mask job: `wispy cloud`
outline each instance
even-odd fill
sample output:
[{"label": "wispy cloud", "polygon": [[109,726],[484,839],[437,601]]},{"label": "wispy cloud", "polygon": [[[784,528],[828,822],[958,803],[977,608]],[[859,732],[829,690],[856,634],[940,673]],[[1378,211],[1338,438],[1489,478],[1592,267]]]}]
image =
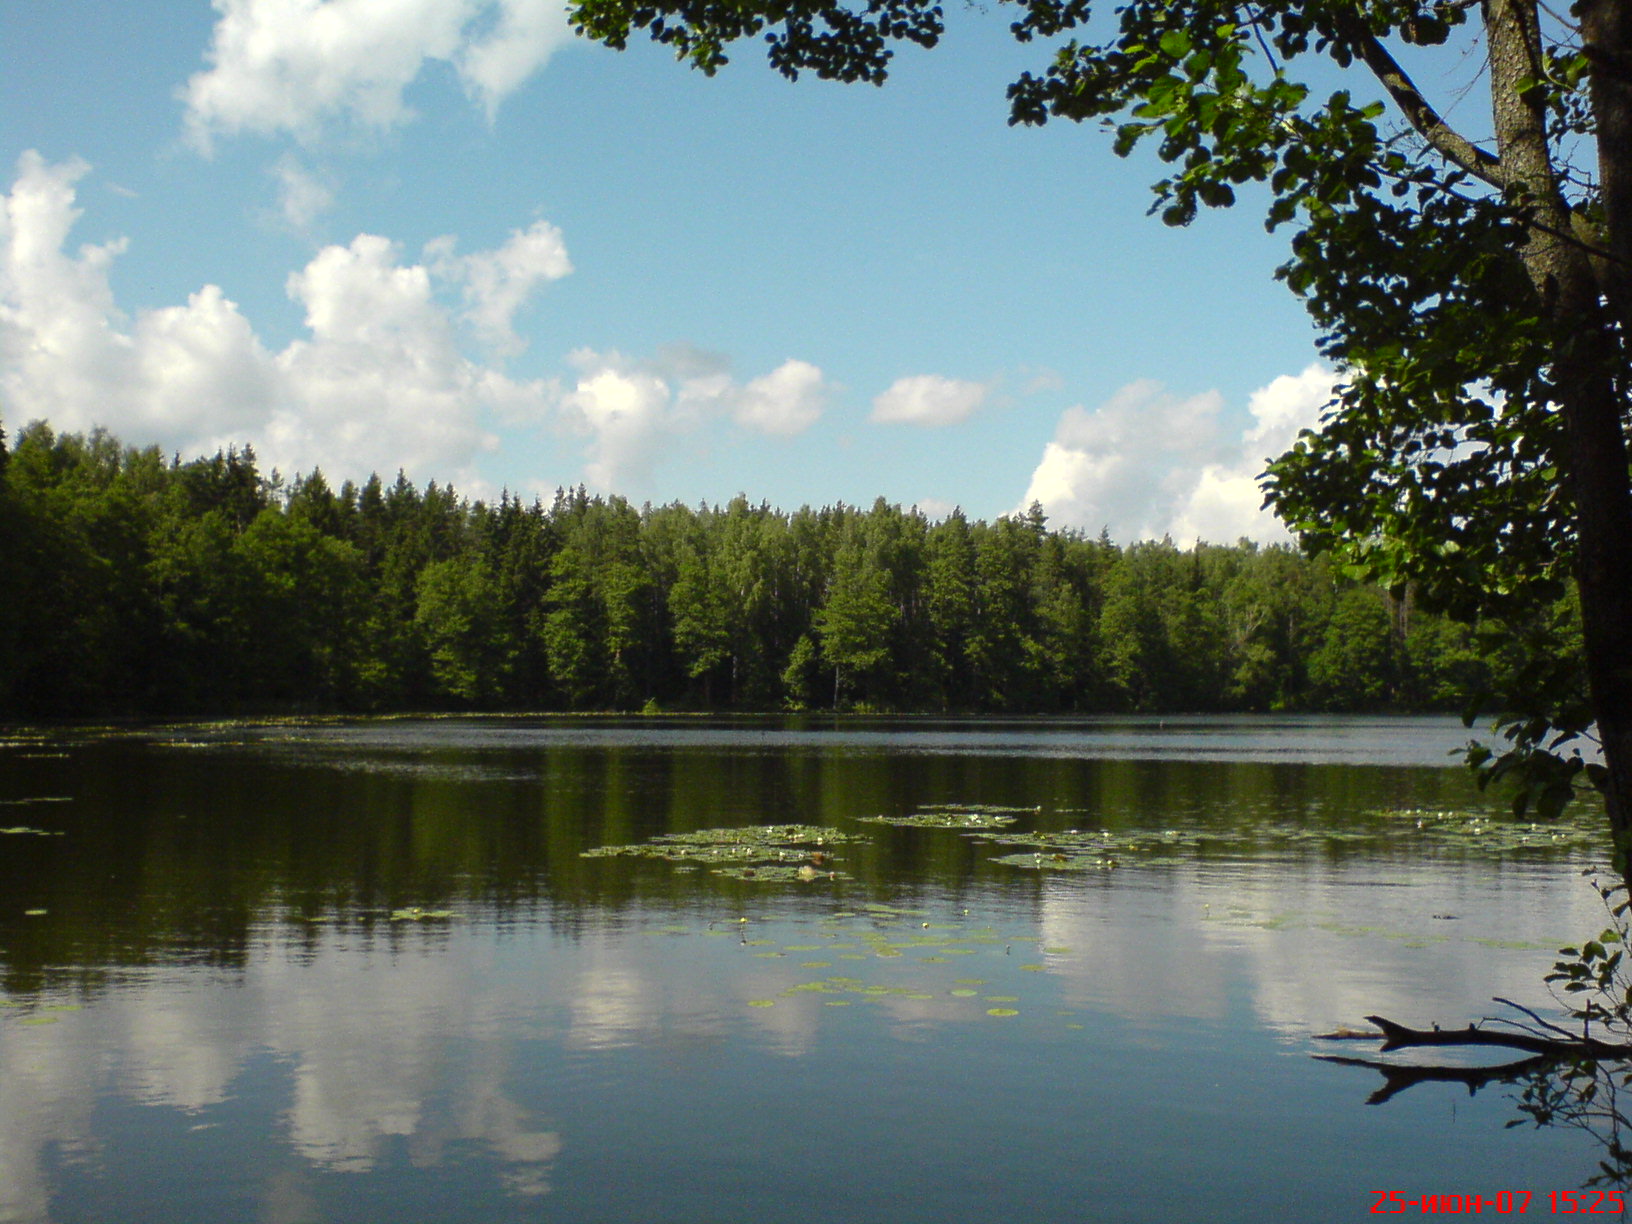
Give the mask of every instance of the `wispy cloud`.
[{"label": "wispy cloud", "polygon": [[299,235],[309,233],[318,218],[335,206],[335,193],[332,185],[323,177],[308,170],[294,156],[286,154],[272,166],[270,173],[278,185],[278,214],[282,224]]}]

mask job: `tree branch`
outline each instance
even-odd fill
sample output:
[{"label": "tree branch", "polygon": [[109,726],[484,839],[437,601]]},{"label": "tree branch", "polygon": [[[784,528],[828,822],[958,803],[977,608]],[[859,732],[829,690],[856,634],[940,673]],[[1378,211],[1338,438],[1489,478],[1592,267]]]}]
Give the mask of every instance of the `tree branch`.
[{"label": "tree branch", "polygon": [[1435,1082],[1457,1083],[1467,1086],[1470,1096],[1489,1083],[1509,1083],[1524,1075],[1545,1069],[1555,1064],[1557,1060],[1547,1055],[1537,1054],[1524,1059],[1491,1067],[1478,1068],[1400,1065],[1373,1060],[1323,1055],[1314,1056],[1319,1060],[1345,1066],[1361,1067],[1377,1071],[1383,1076],[1384,1084],[1367,1099],[1367,1105],[1383,1104],[1396,1095],[1420,1083]]},{"label": "tree branch", "polygon": [[1356,15],[1345,13],[1336,18],[1340,33],[1385,88],[1413,128],[1439,153],[1461,169],[1498,189],[1506,186],[1502,164],[1498,158],[1473,143],[1449,126],[1422,94],[1391,54]]},{"label": "tree branch", "polygon": [[1478,1029],[1470,1025],[1465,1029],[1449,1030],[1438,1029],[1424,1030],[1413,1029],[1378,1016],[1365,1017],[1382,1031],[1384,1039],[1381,1051],[1428,1046],[1492,1046],[1516,1049],[1557,1058],[1632,1059],[1632,1044],[1606,1042],[1588,1037],[1549,1038],[1525,1033],[1508,1033]]}]

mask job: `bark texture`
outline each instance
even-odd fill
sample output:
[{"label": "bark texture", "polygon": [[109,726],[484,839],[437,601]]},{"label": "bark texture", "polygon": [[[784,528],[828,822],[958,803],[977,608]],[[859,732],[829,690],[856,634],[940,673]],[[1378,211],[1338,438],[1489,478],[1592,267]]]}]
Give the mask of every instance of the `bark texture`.
[{"label": "bark texture", "polygon": [[1529,209],[1533,228],[1520,256],[1554,337],[1553,384],[1565,431],[1564,468],[1576,513],[1577,561],[1590,700],[1599,730],[1608,777],[1604,795],[1620,873],[1632,885],[1632,562],[1632,487],[1628,467],[1623,339],[1632,207],[1632,82],[1625,73],[1632,60],[1632,0],[1590,0],[1583,14],[1583,37],[1592,63],[1591,96],[1596,122],[1604,200],[1603,236],[1609,257],[1596,259],[1577,237],[1578,229],[1561,188],[1540,90],[1522,88],[1542,75],[1540,30],[1535,0],[1485,0],[1483,11],[1489,51],[1499,177],[1509,196]]}]

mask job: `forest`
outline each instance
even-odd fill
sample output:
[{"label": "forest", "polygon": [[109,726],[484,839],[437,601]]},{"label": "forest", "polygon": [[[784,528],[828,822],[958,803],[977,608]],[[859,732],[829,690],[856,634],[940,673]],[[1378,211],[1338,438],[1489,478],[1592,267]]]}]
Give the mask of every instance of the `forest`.
[{"label": "forest", "polygon": [[988,523],[954,512],[938,520],[884,501],[783,511],[739,496],[723,505],[644,505],[563,488],[549,504],[502,495],[494,505],[461,497],[451,486],[371,479],[333,489],[319,470],[289,478],[262,473],[249,446],[186,462],[102,433],[60,434],[36,421],[0,449],[0,719],[268,712],[487,710],[1070,712],[1497,710],[1526,677],[1517,639],[1550,641],[1554,657],[1580,655],[1578,616],[1573,597],[1548,610],[1544,625],[1460,624],[1423,608],[1410,589],[1392,592],[1350,579],[1330,559],[1284,546],[1132,543],[1049,527],[1040,507]]}]

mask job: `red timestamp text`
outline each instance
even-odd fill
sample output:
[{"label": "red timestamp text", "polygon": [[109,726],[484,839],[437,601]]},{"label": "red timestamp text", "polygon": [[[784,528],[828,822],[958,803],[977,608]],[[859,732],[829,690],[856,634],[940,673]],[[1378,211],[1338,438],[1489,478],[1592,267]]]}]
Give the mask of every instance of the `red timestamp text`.
[{"label": "red timestamp text", "polygon": [[1372,1191],[1375,1200],[1370,1210],[1372,1214],[1446,1214],[1469,1215],[1489,1213],[1500,1215],[1523,1215],[1532,1211],[1556,1215],[1625,1214],[1624,1192],[1617,1190],[1554,1191],[1538,1195],[1528,1191],[1503,1191],[1489,1194],[1431,1194],[1408,1198],[1401,1191]]}]

